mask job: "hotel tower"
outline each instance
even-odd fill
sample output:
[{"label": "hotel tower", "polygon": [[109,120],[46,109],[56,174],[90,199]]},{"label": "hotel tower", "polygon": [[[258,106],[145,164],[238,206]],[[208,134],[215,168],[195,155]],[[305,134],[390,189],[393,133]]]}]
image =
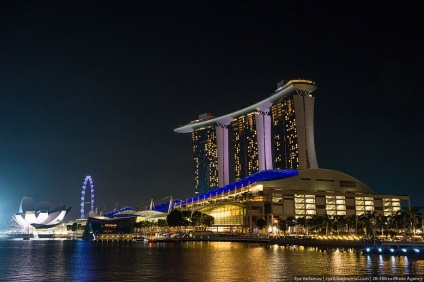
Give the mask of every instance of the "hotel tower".
[{"label": "hotel tower", "polygon": [[315,150],[313,122],[314,98],[311,94],[316,88],[315,84],[308,80],[291,80],[286,83],[280,82],[272,95],[265,99],[255,104],[232,113],[218,117],[207,114],[200,115],[198,119],[176,129],[174,131],[178,133],[192,133],[193,154],[195,173],[195,193],[204,193],[215,188],[222,187],[230,183],[229,174],[230,170],[229,161],[229,127],[232,133],[233,163],[234,174],[236,181],[259,171],[276,168],[281,169],[299,169],[318,168]]}]

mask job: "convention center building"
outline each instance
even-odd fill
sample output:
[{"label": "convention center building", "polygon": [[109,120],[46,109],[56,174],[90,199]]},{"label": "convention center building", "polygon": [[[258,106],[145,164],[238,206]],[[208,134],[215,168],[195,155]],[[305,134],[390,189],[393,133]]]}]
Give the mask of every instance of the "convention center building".
[{"label": "convention center building", "polygon": [[396,214],[402,207],[409,208],[411,203],[408,195],[399,195],[377,194],[365,184],[351,176],[338,171],[326,169],[306,169],[304,170],[269,170],[261,171],[239,181],[180,202],[175,203],[175,208],[201,211],[214,217],[215,221],[212,230],[222,232],[235,232],[246,233],[251,232],[257,228],[256,223],[258,219],[266,219],[268,226],[291,217],[295,218],[319,216],[359,216],[368,212],[388,216]]}]

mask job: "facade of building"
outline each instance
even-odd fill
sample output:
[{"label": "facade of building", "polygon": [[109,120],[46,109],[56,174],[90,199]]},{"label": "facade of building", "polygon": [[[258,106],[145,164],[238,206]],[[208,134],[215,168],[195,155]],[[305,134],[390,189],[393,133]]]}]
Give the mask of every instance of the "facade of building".
[{"label": "facade of building", "polygon": [[[217,231],[232,231],[245,233],[254,231],[258,219],[265,219],[269,225],[291,218],[311,218],[315,216],[357,216],[371,212],[386,216],[393,216],[403,207],[410,208],[409,196],[377,194],[365,184],[351,176],[341,172],[325,169],[319,169],[314,144],[314,98],[311,93],[317,88],[311,80],[292,80],[286,83],[280,82],[271,96],[255,104],[235,112],[220,117],[202,116],[197,120],[173,130],[178,133],[192,133],[197,197],[176,203],[175,208],[195,210],[211,215],[216,220],[213,227]],[[229,185],[228,154],[228,128],[231,128],[234,157],[234,170],[235,182]],[[225,165],[219,161],[220,156],[225,156]]]},{"label": "facade of building", "polygon": [[[191,134],[192,136],[193,154],[195,177],[195,193],[204,193],[210,190],[229,183],[229,178],[228,135],[228,131],[227,127],[220,124],[209,124],[202,127],[198,127],[193,130]],[[199,120],[193,122],[205,121],[214,117],[210,113],[199,115]]]},{"label": "facade of building", "polygon": [[271,123],[270,116],[265,113],[252,112],[245,115],[242,115],[234,119],[231,124],[233,135],[234,164],[235,176],[236,181],[246,177],[261,170],[272,169],[271,142],[270,135],[265,133],[270,132],[270,127]]},{"label": "facade of building", "polygon": [[291,95],[283,98],[277,101],[271,106],[272,124],[273,153],[274,159],[274,168],[281,169],[295,169],[318,168],[314,142],[314,124],[313,120],[314,114],[314,98],[310,93],[309,89],[306,91],[298,90],[295,95]]},{"label": "facade of building", "polygon": [[133,240],[134,227],[136,222],[136,217],[130,217],[112,218],[96,216],[97,217],[89,217],[85,226],[84,231],[82,237],[85,240]]},{"label": "facade of building", "polygon": [[211,188],[216,188],[219,186],[218,181],[217,149],[217,140],[215,130],[215,126],[206,126],[208,127],[201,128],[192,132],[193,150],[193,154],[195,177],[195,193],[204,193]]},{"label": "facade of building", "polygon": [[196,197],[179,203],[176,207],[184,209],[197,210],[210,215],[216,219],[212,229],[219,231],[249,232],[255,228],[258,219],[265,219],[269,225],[276,221],[285,220],[290,217],[297,218],[310,218],[314,216],[357,216],[374,211],[378,214],[388,216],[396,214],[403,207],[410,208],[410,198],[406,195],[399,195],[377,194],[365,184],[351,176],[341,172],[325,169],[306,169],[304,170],[274,170],[262,171],[245,179]]},{"label": "facade of building", "polygon": [[232,137],[232,146],[234,153],[234,173],[236,181],[259,171],[268,170],[275,168],[288,169],[318,168],[315,151],[313,127],[313,115],[314,99],[310,93],[316,89],[315,83],[308,80],[292,80],[287,83],[280,82],[277,86],[277,90],[269,97],[255,104],[235,112],[219,117],[214,117],[209,114],[200,115],[199,119],[173,130],[178,133],[192,133],[194,167],[195,165],[195,193],[202,193],[229,184],[229,142],[228,127],[231,127]]},{"label": "facade of building", "polygon": [[65,209],[65,205],[50,209],[50,203],[47,201],[40,202],[36,208],[31,197],[23,197],[19,208],[19,212],[12,215],[13,220],[21,226],[24,227],[32,226],[38,229],[44,229],[51,228],[60,224],[69,213],[71,209],[70,207],[66,208]]}]

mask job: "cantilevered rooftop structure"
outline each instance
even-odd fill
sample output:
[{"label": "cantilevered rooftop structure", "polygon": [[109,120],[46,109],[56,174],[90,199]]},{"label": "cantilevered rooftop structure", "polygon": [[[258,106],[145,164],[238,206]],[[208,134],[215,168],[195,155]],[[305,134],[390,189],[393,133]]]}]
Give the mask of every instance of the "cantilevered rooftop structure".
[{"label": "cantilevered rooftop structure", "polygon": [[317,88],[312,80],[298,80],[278,83],[276,91],[260,102],[228,114],[216,117],[210,114],[200,115],[198,119],[173,130],[178,133],[192,133],[193,154],[195,173],[195,193],[205,193],[216,188],[225,186],[230,183],[230,159],[229,152],[230,136],[232,136],[231,144],[234,152],[232,168],[234,169],[235,181],[245,178],[259,171],[275,169],[297,169],[318,168],[314,142],[314,128],[313,124],[314,106],[314,97],[310,94]]}]

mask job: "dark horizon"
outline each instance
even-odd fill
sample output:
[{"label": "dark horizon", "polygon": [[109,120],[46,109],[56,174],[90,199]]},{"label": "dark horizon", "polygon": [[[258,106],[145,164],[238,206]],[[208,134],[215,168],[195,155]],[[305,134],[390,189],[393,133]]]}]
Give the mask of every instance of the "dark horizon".
[{"label": "dark horizon", "polygon": [[365,183],[378,194],[408,194],[413,206],[424,206],[420,166],[424,152],[422,147],[424,117],[421,113],[424,103],[420,82],[423,75],[422,9],[417,1],[404,6],[381,6],[374,3],[302,3],[291,1],[247,4],[242,2],[203,4],[195,2],[134,3],[109,1],[60,3],[56,2],[3,1],[0,10],[0,156],[0,222],[8,221],[17,210],[23,196],[33,197],[35,201],[50,201],[53,207],[64,204],[73,208],[67,220],[78,218],[82,184],[86,175],[93,176],[95,191],[95,207],[106,212],[127,205],[140,206],[153,199],[157,202],[169,196],[184,199],[194,195],[194,176],[190,135],[178,134],[172,130],[209,111],[217,116],[248,106],[269,96],[280,81],[300,78],[313,80],[318,87],[315,93],[315,143],[319,167],[337,170],[350,175]]}]

